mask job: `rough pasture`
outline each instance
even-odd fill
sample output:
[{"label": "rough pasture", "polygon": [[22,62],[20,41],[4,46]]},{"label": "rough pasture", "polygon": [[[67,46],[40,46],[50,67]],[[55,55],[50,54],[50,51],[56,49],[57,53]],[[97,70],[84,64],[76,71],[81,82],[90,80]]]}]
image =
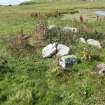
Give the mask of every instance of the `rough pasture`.
[{"label": "rough pasture", "polygon": [[[58,17],[53,16],[47,19],[48,26],[52,24],[56,25],[62,29],[66,26],[75,27],[82,29],[84,25],[89,28],[96,30],[95,32],[91,31],[86,32],[85,30],[80,32],[79,34],[75,34],[77,40],[74,40],[73,43],[67,43],[68,47],[71,47],[71,54],[75,55],[79,58],[88,55],[93,57],[91,61],[87,61],[80,59],[79,63],[77,64],[69,71],[64,72],[58,65],[56,57],[54,56],[50,59],[43,59],[41,55],[42,47],[39,47],[31,53],[25,51],[20,55],[11,54],[7,47],[8,45],[8,40],[13,38],[17,36],[22,28],[24,33],[31,36],[35,27],[37,23],[37,19],[30,16],[34,11],[36,17],[36,11],[43,13],[49,13],[53,10],[58,9],[60,13],[70,13],[75,10],[79,11],[82,9],[90,10],[95,9],[105,9],[105,2],[101,0],[97,0],[94,2],[79,0],[61,0],[53,1],[44,0],[46,1],[40,0],[35,0],[35,2],[18,6],[0,6],[0,63],[0,105],[104,105],[105,101],[105,77],[98,74],[98,70],[96,70],[97,65],[102,65],[105,61],[105,40],[104,42],[105,36],[105,22],[96,22],[96,18],[92,18],[94,21],[89,20],[81,23],[77,20],[71,18],[67,19],[62,19],[62,16]],[[82,44],[78,41],[80,37],[84,37],[86,40],[90,38],[97,40],[101,43],[102,47],[100,50],[94,47]],[[84,46],[93,54],[88,54],[86,50],[84,52]],[[100,74],[104,73],[104,67],[102,67]],[[66,43],[67,39],[70,41],[68,37],[64,42]],[[56,35],[53,40],[57,39]],[[89,11],[89,15],[92,15]],[[47,45],[49,43],[46,41]],[[72,16],[74,15],[69,14]]]}]

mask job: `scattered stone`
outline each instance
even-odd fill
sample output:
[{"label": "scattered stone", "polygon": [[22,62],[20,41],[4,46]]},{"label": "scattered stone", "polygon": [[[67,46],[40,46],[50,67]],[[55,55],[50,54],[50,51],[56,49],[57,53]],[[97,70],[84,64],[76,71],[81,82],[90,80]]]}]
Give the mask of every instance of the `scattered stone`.
[{"label": "scattered stone", "polygon": [[96,69],[100,76],[101,74],[101,76],[105,75],[105,64],[103,63],[99,64],[97,64],[96,67]]},{"label": "scattered stone", "polygon": [[87,41],[88,45],[94,46],[98,48],[102,48],[100,42],[96,40],[92,39],[88,39]]},{"label": "scattered stone", "polygon": [[63,30],[63,32],[70,33],[68,32],[72,32],[77,33],[78,31],[78,29],[77,28],[69,27],[64,27]]},{"label": "scattered stone", "polygon": [[53,57],[51,56],[56,55],[58,57],[65,56],[63,55],[68,55],[70,50],[70,48],[62,44],[52,43],[54,44],[50,44],[43,48],[42,53],[43,58]]},{"label": "scattered stone", "polygon": [[82,36],[79,41],[81,43],[86,44],[86,41]]},{"label": "scattered stone", "polygon": [[87,39],[87,42],[82,36],[79,40],[80,43],[87,44],[98,48],[102,48],[100,42],[94,39]]},{"label": "scattered stone", "polygon": [[42,53],[43,58],[47,58],[51,57],[56,54],[57,48],[56,49],[57,43],[52,43],[54,44],[50,44],[43,48]]},{"label": "scattered stone", "polygon": [[105,68],[105,64],[103,63],[99,64],[97,64],[96,67],[97,71],[98,70]]},{"label": "scattered stone", "polygon": [[51,25],[47,28],[48,34],[54,35],[57,34],[59,30],[57,26],[55,25]]},{"label": "scattered stone", "polygon": [[58,28],[55,26],[57,25],[50,25],[48,28],[50,30]]},{"label": "scattered stone", "polygon": [[99,75],[104,76],[105,76],[105,68],[104,68],[99,71]]},{"label": "scattered stone", "polygon": [[74,55],[66,55],[68,56],[64,56],[59,59],[59,64],[62,68],[62,69],[66,70],[70,67],[71,67],[75,64],[77,63],[77,57]]},{"label": "scattered stone", "polygon": [[57,52],[56,56],[59,57],[66,55],[68,55],[70,51],[70,48],[62,44],[58,44],[57,47]]}]

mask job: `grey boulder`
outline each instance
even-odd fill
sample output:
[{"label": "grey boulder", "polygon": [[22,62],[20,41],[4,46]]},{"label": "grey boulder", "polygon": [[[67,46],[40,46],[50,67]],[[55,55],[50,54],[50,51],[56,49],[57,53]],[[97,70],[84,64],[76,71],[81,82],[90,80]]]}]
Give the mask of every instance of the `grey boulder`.
[{"label": "grey boulder", "polygon": [[59,60],[59,66],[61,66],[61,68],[65,70],[70,68],[71,67],[75,64],[77,63],[77,57],[74,55],[68,55],[66,56],[62,56]]},{"label": "grey boulder", "polygon": [[47,58],[51,57],[56,54],[57,47],[56,49],[57,43],[52,43],[54,44],[50,44],[43,48],[42,50],[42,54],[43,58]]},{"label": "grey boulder", "polygon": [[70,48],[66,46],[63,44],[58,44],[57,47],[57,52],[56,56],[59,57],[61,57],[65,55],[68,55],[70,51]]}]

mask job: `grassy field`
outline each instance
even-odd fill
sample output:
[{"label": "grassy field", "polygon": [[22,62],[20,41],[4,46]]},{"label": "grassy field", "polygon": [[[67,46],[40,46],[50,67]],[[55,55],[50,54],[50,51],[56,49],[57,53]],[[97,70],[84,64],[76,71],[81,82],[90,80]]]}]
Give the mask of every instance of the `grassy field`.
[{"label": "grassy field", "polygon": [[[102,44],[103,48],[99,50],[97,49],[93,49],[97,55],[98,53],[102,61],[98,60],[96,60],[89,62],[81,62],[81,63],[74,66],[73,70],[70,71],[72,72],[62,72],[57,64],[57,62],[54,58],[50,59],[46,59],[46,60],[41,57],[41,50],[40,48],[37,52],[36,50],[30,54],[26,53],[23,57],[22,55],[18,56],[14,54],[11,54],[7,47],[8,45],[8,40],[17,35],[20,34],[20,31],[22,28],[27,35],[32,35],[33,30],[35,27],[36,20],[31,17],[30,15],[31,13],[36,11],[45,12],[52,11],[58,9],[61,13],[67,12],[67,15],[73,15],[69,13],[71,12],[69,11],[76,10],[80,11],[82,9],[105,9],[105,2],[100,0],[97,0],[97,2],[85,2],[77,0],[59,0],[51,2],[40,0],[41,1],[37,0],[31,3],[25,3],[19,6],[0,6],[0,56],[8,61],[8,63],[6,64],[0,64],[0,105],[105,105],[105,77],[102,77],[97,74],[94,69],[95,65],[100,62],[105,62],[105,56],[104,35],[101,39],[101,35],[98,39],[95,34],[92,36],[89,33],[88,37],[95,37],[95,38],[100,40]],[[51,18],[48,18],[48,24],[55,24],[61,27],[68,25],[71,26],[75,26],[76,28],[76,25],[72,18],[63,20],[62,17],[53,18],[55,17]],[[96,22],[94,17],[94,21],[89,20],[85,22],[85,26],[86,25],[95,29],[99,32],[103,32],[104,34],[105,26],[105,21],[103,22]],[[78,56],[79,58],[82,51],[82,46],[77,44],[71,44],[77,48],[74,48],[72,52]]]}]

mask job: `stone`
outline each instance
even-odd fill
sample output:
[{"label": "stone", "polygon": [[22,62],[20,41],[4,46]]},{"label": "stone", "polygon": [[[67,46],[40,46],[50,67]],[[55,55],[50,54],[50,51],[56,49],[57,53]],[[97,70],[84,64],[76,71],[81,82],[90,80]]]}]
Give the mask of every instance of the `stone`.
[{"label": "stone", "polygon": [[104,76],[105,74],[105,64],[103,63],[99,64],[96,65],[96,69],[99,75]]},{"label": "stone", "polygon": [[59,64],[61,67],[61,68],[65,70],[70,68],[71,67],[75,64],[77,63],[77,57],[74,55],[65,55],[67,56],[62,56],[59,60]]},{"label": "stone", "polygon": [[97,71],[98,70],[105,68],[105,64],[103,63],[99,64],[97,64],[96,67]]},{"label": "stone", "polygon": [[78,31],[78,29],[77,28],[69,27],[64,27],[63,30],[63,32],[67,33],[72,32],[77,33]]},{"label": "stone", "polygon": [[86,44],[86,41],[82,36],[79,40],[80,43]]},{"label": "stone", "polygon": [[54,35],[57,34],[59,30],[57,26],[55,25],[51,25],[47,28],[48,34]]},{"label": "stone", "polygon": [[50,25],[48,28],[49,30],[57,28],[56,25]]},{"label": "stone", "polygon": [[104,68],[99,71],[99,75],[104,76],[105,76],[105,68]]},{"label": "stone", "polygon": [[68,55],[70,51],[70,48],[63,44],[58,44],[57,47],[57,52],[56,56],[59,57],[66,55]]},{"label": "stone", "polygon": [[57,43],[52,43],[54,44],[50,44],[43,48],[42,50],[42,54],[43,58],[47,58],[51,57],[56,54],[57,48],[56,49]]},{"label": "stone", "polygon": [[102,48],[100,42],[96,40],[92,39],[88,39],[87,42],[87,44],[98,48]]}]

